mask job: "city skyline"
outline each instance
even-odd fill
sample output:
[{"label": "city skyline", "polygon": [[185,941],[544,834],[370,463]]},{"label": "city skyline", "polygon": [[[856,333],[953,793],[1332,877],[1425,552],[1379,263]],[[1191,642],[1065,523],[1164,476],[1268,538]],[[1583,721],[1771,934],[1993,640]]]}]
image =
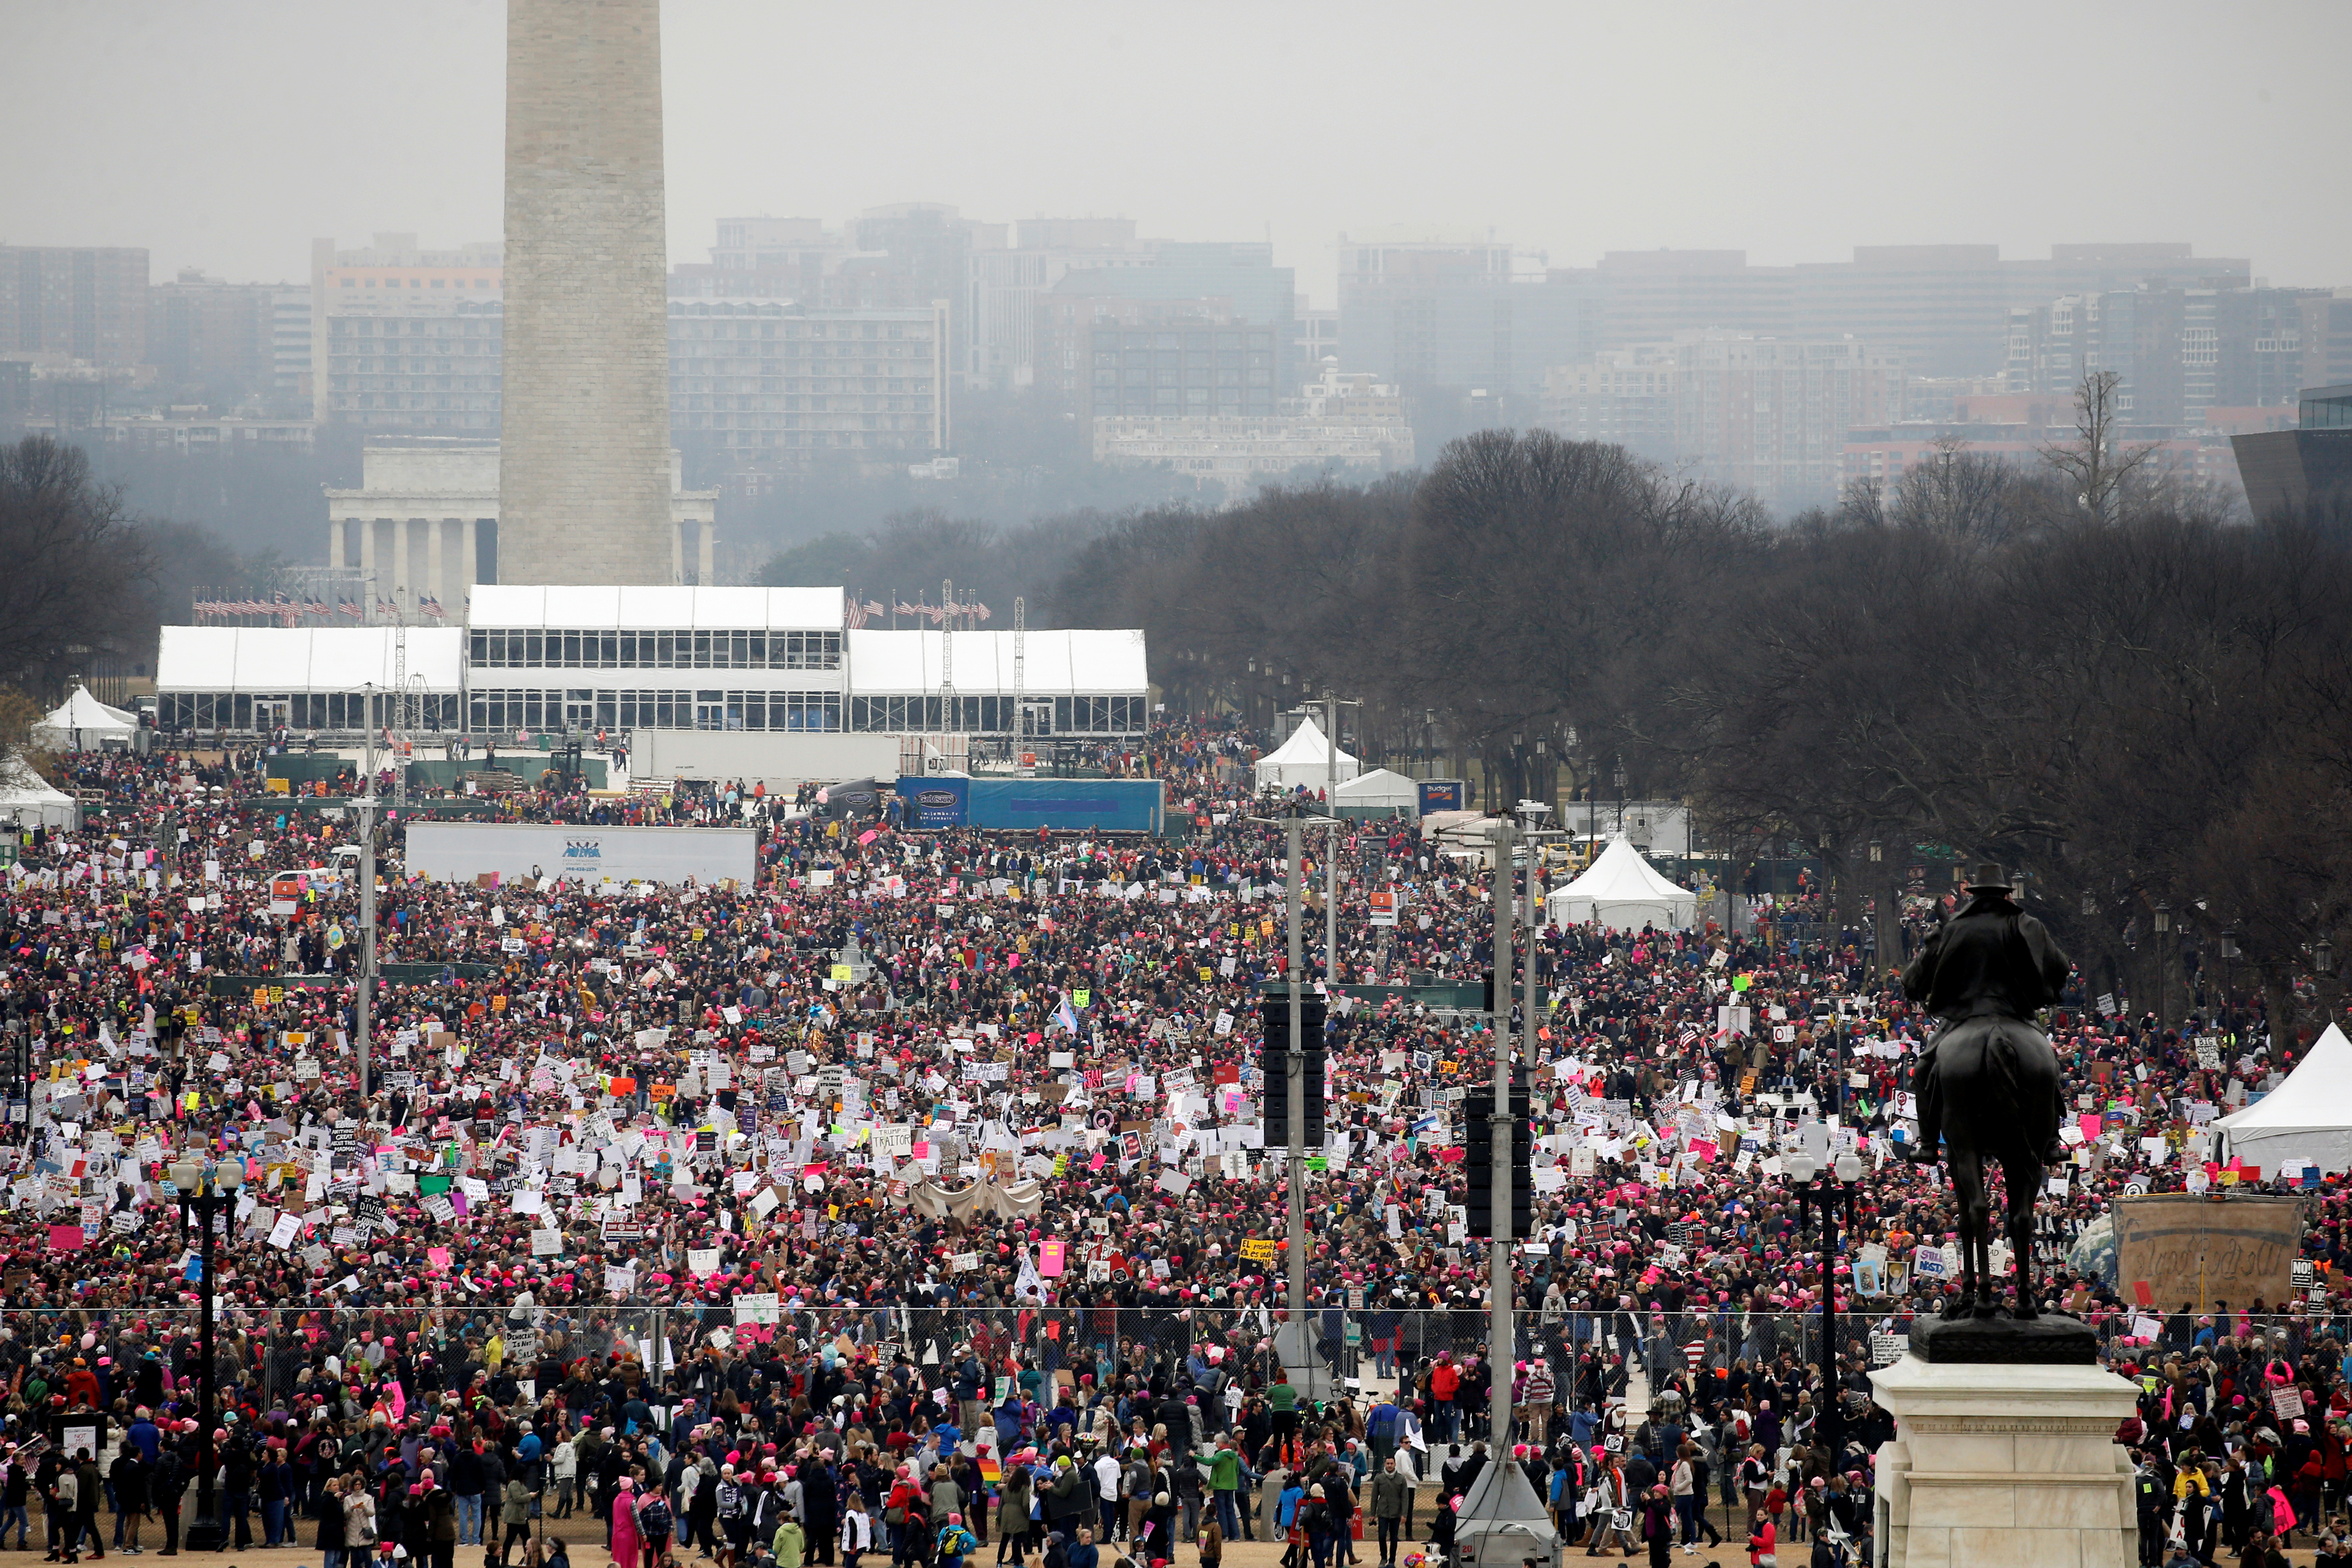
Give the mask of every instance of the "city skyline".
[{"label": "city skyline", "polygon": [[[1470,28],[1433,34],[1402,9],[1298,7],[1266,16],[1199,7],[1181,29],[1139,7],[1005,7],[980,16],[909,7],[805,17],[758,6],[673,5],[663,28],[671,264],[702,261],[719,218],[760,214],[840,222],[884,203],[937,200],[990,220],[1129,215],[1146,235],[1268,243],[1317,308],[1335,304],[1341,238],[1402,232],[1497,240],[1564,267],[1591,267],[1608,250],[1740,249],[1758,266],[1846,260],[1856,246],[1980,243],[2019,260],[2084,241],[2179,239],[2201,255],[2242,256],[2272,284],[2336,285],[2352,219],[2312,196],[2311,163],[2327,142],[2328,66],[2352,44],[2352,14],[2315,5],[2276,7],[2272,30],[2221,29],[2183,6],[2142,12],[2123,34],[2090,16],[1993,5],[1953,28],[1822,6],[1794,28],[1722,7],[1661,16],[1498,7]],[[0,134],[48,151],[0,174],[0,243],[147,247],[155,282],[192,266],[236,281],[299,280],[312,237],[397,229],[448,247],[497,235],[501,197],[503,6],[425,1],[392,15],[264,4],[99,13],[56,6],[20,18],[0,100]],[[2002,76],[2035,60],[2096,59],[2096,71],[2035,118],[1984,112]],[[2181,81],[2196,83],[2201,134],[2178,135]],[[252,159],[153,156],[194,139]]]}]

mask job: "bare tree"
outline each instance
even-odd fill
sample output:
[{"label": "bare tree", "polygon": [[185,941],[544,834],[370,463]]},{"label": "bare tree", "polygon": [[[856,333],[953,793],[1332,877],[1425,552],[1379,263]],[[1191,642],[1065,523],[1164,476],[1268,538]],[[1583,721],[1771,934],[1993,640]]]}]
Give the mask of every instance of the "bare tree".
[{"label": "bare tree", "polygon": [[2119,448],[2116,433],[2122,423],[2120,405],[2121,374],[2112,371],[2098,371],[2088,374],[2075,390],[2075,440],[2070,444],[2051,444],[2041,449],[2042,459],[2074,484],[2076,504],[2100,523],[2116,521],[2118,492],[2133,473],[2147,463],[2157,448],[2151,444]]},{"label": "bare tree", "polygon": [[0,447],[0,558],[9,568],[0,574],[0,671],[52,690],[71,664],[99,647],[112,647],[147,566],[147,548],[140,531],[125,511],[119,490],[93,484],[86,454],[44,436],[27,437],[12,447]]}]

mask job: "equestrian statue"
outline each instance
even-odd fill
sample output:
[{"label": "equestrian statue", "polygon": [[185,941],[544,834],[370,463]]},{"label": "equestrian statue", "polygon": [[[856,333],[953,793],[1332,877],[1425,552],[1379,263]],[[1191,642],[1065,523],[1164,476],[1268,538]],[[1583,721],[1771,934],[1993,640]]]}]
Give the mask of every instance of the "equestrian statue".
[{"label": "equestrian statue", "polygon": [[2072,966],[2041,921],[2022,910],[2000,866],[1982,863],[1967,887],[1968,900],[1931,935],[1902,974],[1904,994],[1943,1022],[1914,1069],[1920,1136],[1910,1160],[1935,1163],[1940,1141],[1957,1200],[1962,1256],[1960,1291],[1944,1304],[1945,1317],[1993,1318],[2000,1312],[2000,1288],[1990,1270],[1990,1213],[1985,1163],[2000,1163],[2006,1190],[2006,1227],[2015,1268],[2014,1319],[2038,1316],[2032,1277],[2032,1211],[2049,1167],[2068,1158],[2057,1133],[2064,1114],[2063,1081],[2055,1052],[2034,1016],[2059,999]]}]

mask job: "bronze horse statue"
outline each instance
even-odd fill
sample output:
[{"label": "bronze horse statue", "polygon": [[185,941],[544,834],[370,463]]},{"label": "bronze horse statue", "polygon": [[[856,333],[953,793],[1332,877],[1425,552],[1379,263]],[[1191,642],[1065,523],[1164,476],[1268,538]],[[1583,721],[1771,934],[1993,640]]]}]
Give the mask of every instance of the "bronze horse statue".
[{"label": "bronze horse statue", "polygon": [[2053,1048],[2033,1016],[2059,998],[2072,965],[2040,921],[2023,911],[2000,866],[1986,863],[1968,885],[1969,901],[1933,933],[1902,974],[1905,995],[1944,1022],[1913,1075],[1920,1112],[1920,1140],[1912,1160],[1933,1163],[1941,1138],[1957,1201],[1962,1262],[1959,1295],[1946,1303],[1945,1315],[1991,1318],[2000,1312],[1999,1286],[1990,1272],[1990,1213],[1985,1163],[2000,1163],[2006,1190],[2006,1226],[2015,1268],[2014,1317],[2027,1320],[2038,1315],[2032,1277],[2032,1211],[2049,1166],[2067,1158],[2057,1134],[2064,1112],[2062,1076]]}]

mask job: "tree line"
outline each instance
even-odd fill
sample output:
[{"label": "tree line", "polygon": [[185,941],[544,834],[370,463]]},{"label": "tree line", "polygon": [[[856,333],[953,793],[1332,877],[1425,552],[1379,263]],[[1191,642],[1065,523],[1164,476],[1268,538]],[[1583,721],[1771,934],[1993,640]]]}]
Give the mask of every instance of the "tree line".
[{"label": "tree line", "polygon": [[2297,984],[2336,994],[2322,968],[2352,901],[2352,507],[2341,497],[2250,521],[2211,488],[2162,474],[2106,437],[2114,385],[2094,379],[2078,400],[2078,437],[2024,466],[1952,448],[1885,487],[1857,487],[1841,505],[1774,525],[1749,497],[1678,479],[1612,447],[1534,432],[1483,431],[1448,444],[1425,475],[1269,491],[1223,512],[1160,509],[1122,517],[1076,550],[1047,607],[1064,624],[1144,626],[1155,679],[1173,710],[1234,710],[1259,718],[1328,689],[1362,703],[1349,733],[1370,759],[1413,759],[1424,749],[1488,781],[1490,807],[1523,794],[1688,798],[1708,839],[1744,861],[1771,847],[1821,860],[1840,923],[1860,923],[1866,898],[1885,911],[1920,845],[2020,869],[2034,909],[2075,952],[2094,989],[2126,988],[2179,1019],[2191,963],[2215,968],[2227,932],[2238,986],[2262,985],[2284,1010]]}]

